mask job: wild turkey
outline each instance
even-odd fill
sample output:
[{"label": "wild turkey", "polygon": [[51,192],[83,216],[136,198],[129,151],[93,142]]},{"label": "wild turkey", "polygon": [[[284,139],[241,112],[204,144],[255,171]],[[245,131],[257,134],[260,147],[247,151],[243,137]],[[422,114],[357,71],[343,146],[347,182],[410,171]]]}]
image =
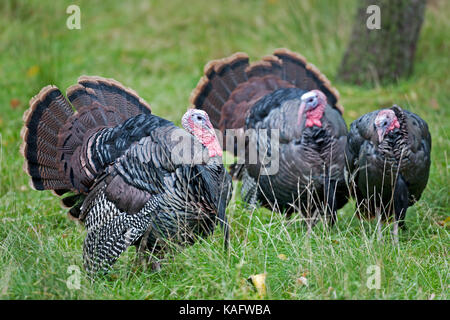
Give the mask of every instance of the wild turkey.
[{"label": "wild turkey", "polygon": [[[269,208],[285,211],[289,215],[294,211],[301,211],[309,221],[318,212],[325,212],[331,219],[333,224],[336,219],[336,210],[342,207],[347,201],[348,189],[344,180],[345,152],[347,128],[342,116],[343,108],[338,103],[339,96],[337,91],[320,71],[300,55],[285,49],[277,49],[273,55],[264,57],[261,61],[249,65],[249,57],[244,53],[236,53],[227,58],[211,61],[204,68],[204,75],[191,95],[191,102],[196,108],[204,110],[209,114],[212,124],[223,133],[223,147],[241,158],[232,167],[230,172],[234,177],[242,179],[242,198],[253,205],[257,201]],[[279,170],[273,170],[262,162],[265,153],[269,157],[279,158]],[[260,153],[254,164],[250,159],[254,147]],[[245,138],[247,142],[243,152],[239,145]],[[278,130],[279,138],[270,139]],[[238,142],[234,141],[230,134],[236,135]]]},{"label": "wild turkey", "polygon": [[352,122],[348,136],[348,144],[346,150],[350,170],[354,187],[352,189],[357,201],[359,212],[377,218],[379,237],[381,237],[381,222],[394,216],[394,241],[398,243],[398,226],[405,228],[405,219],[407,208],[419,200],[428,180],[430,165],[431,139],[426,122],[417,115],[395,105],[390,108],[378,110],[364,115]]},{"label": "wild turkey", "polygon": [[168,243],[186,244],[191,243],[199,236],[208,236],[218,221],[225,227],[226,241],[228,241],[228,229],[225,214],[231,186],[231,178],[224,168],[221,159],[222,151],[206,113],[200,110],[190,109],[183,115],[182,123],[185,130],[178,128],[171,122],[151,114],[150,106],[132,90],[111,79],[82,76],[75,85],[68,89],[66,99],[56,86],[46,86],[30,102],[30,109],[24,113],[23,143],[22,151],[26,160],[24,169],[31,177],[31,186],[38,190],[52,190],[59,196],[69,193],[62,201],[70,209],[69,216],[84,223],[87,230],[83,251],[85,268],[90,273],[107,270],[130,245],[135,245],[142,250],[147,249],[156,254],[166,248]]}]

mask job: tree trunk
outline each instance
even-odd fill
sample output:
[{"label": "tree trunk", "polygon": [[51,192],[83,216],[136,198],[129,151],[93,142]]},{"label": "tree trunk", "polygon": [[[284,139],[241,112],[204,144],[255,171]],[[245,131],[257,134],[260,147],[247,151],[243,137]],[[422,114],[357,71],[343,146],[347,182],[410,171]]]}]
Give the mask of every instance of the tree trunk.
[{"label": "tree trunk", "polygon": [[[415,50],[425,12],[426,0],[363,0],[357,12],[357,16],[349,46],[345,54],[339,71],[338,78],[349,83],[361,85],[376,85],[394,82],[399,78],[408,76],[412,73]],[[372,5],[377,5],[380,9],[380,29],[374,29],[373,23],[376,18],[371,11],[366,8]]]}]

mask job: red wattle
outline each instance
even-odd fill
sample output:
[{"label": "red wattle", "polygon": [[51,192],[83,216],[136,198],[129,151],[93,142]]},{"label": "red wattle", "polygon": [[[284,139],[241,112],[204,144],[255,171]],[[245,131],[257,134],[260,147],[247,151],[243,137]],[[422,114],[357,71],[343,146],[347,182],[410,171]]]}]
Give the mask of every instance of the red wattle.
[{"label": "red wattle", "polygon": [[398,120],[397,117],[395,117],[388,128],[386,129],[386,133],[390,132],[391,131],[395,129],[393,128],[400,128],[400,125]]},{"label": "red wattle", "polygon": [[321,105],[320,105],[315,108],[306,112],[306,116],[307,118],[306,123],[306,127],[314,127],[312,126],[322,127],[322,124],[320,119],[322,118],[324,111],[324,107]]}]

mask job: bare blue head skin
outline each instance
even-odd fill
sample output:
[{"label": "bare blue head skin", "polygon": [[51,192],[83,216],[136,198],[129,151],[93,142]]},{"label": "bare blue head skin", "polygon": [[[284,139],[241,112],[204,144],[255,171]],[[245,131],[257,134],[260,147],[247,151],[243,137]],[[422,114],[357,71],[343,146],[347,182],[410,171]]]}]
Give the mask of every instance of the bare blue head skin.
[{"label": "bare blue head skin", "polygon": [[305,127],[311,127],[315,125],[321,127],[322,125],[320,119],[322,118],[325,108],[327,104],[327,99],[325,95],[319,90],[312,90],[302,95],[301,100],[301,104],[299,109],[298,118],[298,125],[301,125],[305,112],[306,114],[306,120]]},{"label": "bare blue head skin", "polygon": [[389,109],[382,109],[384,110],[380,110],[376,117],[374,122],[378,137],[378,140],[380,144],[384,139],[384,138],[388,133],[396,128],[400,128],[400,125],[396,116],[393,110]]},{"label": "bare blue head skin", "polygon": [[215,131],[209,119],[208,114],[204,111],[199,109],[191,108],[186,112],[182,118],[182,125],[185,130],[197,137],[197,138],[204,146],[208,148],[209,153],[209,157],[222,156],[222,149],[216,136]]}]

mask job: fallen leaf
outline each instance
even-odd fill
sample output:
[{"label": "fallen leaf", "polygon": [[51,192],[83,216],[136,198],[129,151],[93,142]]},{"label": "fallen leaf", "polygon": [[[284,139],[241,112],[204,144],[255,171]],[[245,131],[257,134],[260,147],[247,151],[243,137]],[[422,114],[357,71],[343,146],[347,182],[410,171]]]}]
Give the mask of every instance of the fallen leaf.
[{"label": "fallen leaf", "polygon": [[308,284],[308,281],[306,277],[302,276],[298,278],[297,279],[297,284],[301,286],[306,286],[307,288]]},{"label": "fallen leaf", "polygon": [[256,289],[260,297],[264,297],[266,294],[266,286],[265,281],[267,273],[262,273],[262,274],[252,275],[249,278],[249,279]]},{"label": "fallen leaf", "polygon": [[287,260],[287,256],[284,254],[279,254],[278,257],[279,259],[284,261]]},{"label": "fallen leaf", "polygon": [[40,70],[39,66],[35,65],[33,66],[28,69],[26,74],[28,78],[36,76],[39,72]]},{"label": "fallen leaf", "polygon": [[448,217],[445,219],[437,222],[438,224],[439,225],[443,227],[447,227],[450,226],[450,217]]},{"label": "fallen leaf", "polygon": [[144,300],[152,300],[152,293],[151,292],[147,294],[144,298]]},{"label": "fallen leaf", "polygon": [[62,234],[62,238],[67,238],[68,235],[66,234]]},{"label": "fallen leaf", "polygon": [[10,100],[10,105],[12,109],[16,109],[20,104],[20,100],[16,98],[14,98]]}]

